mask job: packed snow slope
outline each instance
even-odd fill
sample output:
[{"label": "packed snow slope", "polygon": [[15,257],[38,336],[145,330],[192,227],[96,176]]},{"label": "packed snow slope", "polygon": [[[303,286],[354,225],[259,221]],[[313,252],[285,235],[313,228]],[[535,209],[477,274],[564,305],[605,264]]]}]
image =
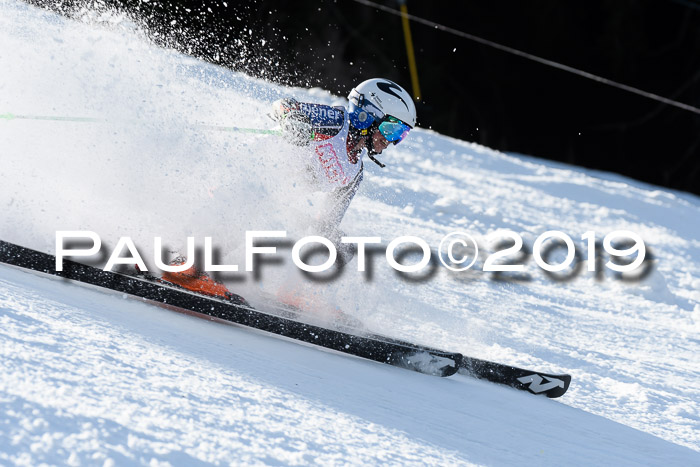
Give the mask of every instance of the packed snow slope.
[{"label": "packed snow slope", "polygon": [[[334,303],[375,331],[477,357],[574,376],[568,394],[554,401],[461,376],[441,379],[315,349],[234,326],[223,325],[0,265],[0,463],[21,465],[56,464],[333,464],[350,463],[505,464],[700,464],[700,199],[614,176],[499,152],[416,128],[404,143],[386,150],[383,170],[368,161],[363,184],[341,227],[351,236],[380,236],[384,244],[401,235],[419,236],[436,249],[444,235],[459,230],[472,234],[486,252],[506,229],[520,234],[529,248],[545,230],[566,231],[585,255],[584,233],[594,231],[599,240],[615,229],[639,233],[653,254],[651,273],[643,280],[623,280],[600,264],[598,274],[584,268],[570,281],[554,281],[531,258],[525,261],[527,280],[501,280],[480,271],[483,257],[471,272],[454,273],[439,265],[429,274],[403,278],[375,254],[370,273],[358,272],[356,259],[333,280],[312,282],[296,274],[287,248],[280,248],[280,262],[263,266],[258,277],[243,274],[224,276],[229,286],[255,302],[263,295],[299,290],[319,309]],[[15,1],[0,0],[0,187],[0,239],[53,253],[55,230],[91,230],[101,235],[107,254],[120,236],[131,236],[150,263],[154,235],[178,251],[188,235],[213,237],[222,262],[242,265],[245,230],[287,230],[290,238],[301,238],[322,199],[301,182],[305,153],[276,137],[221,130],[232,127],[273,128],[266,114],[273,99],[290,95],[302,100],[342,104],[344,100],[320,90],[289,89],[227,71],[150,44],[137,26],[116,15],[85,10],[83,22],[69,20]]]}]

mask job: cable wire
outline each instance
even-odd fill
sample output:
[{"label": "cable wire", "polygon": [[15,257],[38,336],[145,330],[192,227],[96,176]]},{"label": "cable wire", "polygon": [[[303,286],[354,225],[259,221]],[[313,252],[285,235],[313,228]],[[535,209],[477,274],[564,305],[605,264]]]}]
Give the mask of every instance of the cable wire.
[{"label": "cable wire", "polygon": [[679,108],[692,112],[696,114],[700,115],[700,108],[680,102],[631,86],[602,77],[585,71],[544,58],[467,33],[440,24],[408,13],[403,13],[400,11],[369,0],[352,0],[358,3],[381,10],[396,16],[406,16],[411,20],[460,37],[485,45],[558,69],[565,71],[623,90]]}]

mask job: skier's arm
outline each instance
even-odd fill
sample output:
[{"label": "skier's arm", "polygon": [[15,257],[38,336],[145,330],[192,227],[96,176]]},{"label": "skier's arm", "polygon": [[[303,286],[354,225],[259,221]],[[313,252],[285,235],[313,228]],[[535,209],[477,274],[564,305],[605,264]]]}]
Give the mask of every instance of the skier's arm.
[{"label": "skier's arm", "polygon": [[306,103],[299,102],[291,98],[277,100],[273,105],[271,117],[280,124],[282,131],[293,144],[304,145],[308,144],[310,140],[320,141],[330,138],[338,134],[344,126],[345,120],[345,109],[322,104]]},{"label": "skier's arm", "polygon": [[271,118],[279,123],[284,136],[287,140],[296,145],[302,146],[308,145],[313,136],[313,130],[310,117],[302,110],[299,102],[292,98],[285,98],[274,102]]}]

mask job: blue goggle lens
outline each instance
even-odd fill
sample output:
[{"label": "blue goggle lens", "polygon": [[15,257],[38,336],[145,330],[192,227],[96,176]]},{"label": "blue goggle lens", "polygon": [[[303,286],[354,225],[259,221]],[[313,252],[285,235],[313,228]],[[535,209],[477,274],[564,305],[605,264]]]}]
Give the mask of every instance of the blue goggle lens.
[{"label": "blue goggle lens", "polygon": [[386,120],[379,124],[379,131],[384,136],[387,141],[397,143],[404,139],[411,129],[411,127],[397,119],[390,117],[386,119]]}]

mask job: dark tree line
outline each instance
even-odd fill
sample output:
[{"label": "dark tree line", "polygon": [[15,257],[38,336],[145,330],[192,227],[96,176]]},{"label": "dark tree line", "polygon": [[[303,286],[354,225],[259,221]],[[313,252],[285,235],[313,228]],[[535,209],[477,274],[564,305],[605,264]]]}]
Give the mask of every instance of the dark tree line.
[{"label": "dark tree line", "polygon": [[[413,21],[411,25],[422,96],[419,105],[419,125],[505,151],[518,152],[623,174],[652,183],[700,194],[700,116],[488,47]],[[211,1],[207,0],[123,1],[106,0],[99,3],[121,9],[149,28],[154,40],[209,61],[273,81],[300,86],[319,86],[344,96],[359,81],[376,76],[388,77],[411,89],[401,18],[351,0],[288,1],[274,0]],[[408,13],[700,108],[700,0],[592,0],[580,3],[551,0],[429,1],[407,0]],[[74,14],[80,2],[33,2]],[[396,9],[398,0],[375,0]]]}]

